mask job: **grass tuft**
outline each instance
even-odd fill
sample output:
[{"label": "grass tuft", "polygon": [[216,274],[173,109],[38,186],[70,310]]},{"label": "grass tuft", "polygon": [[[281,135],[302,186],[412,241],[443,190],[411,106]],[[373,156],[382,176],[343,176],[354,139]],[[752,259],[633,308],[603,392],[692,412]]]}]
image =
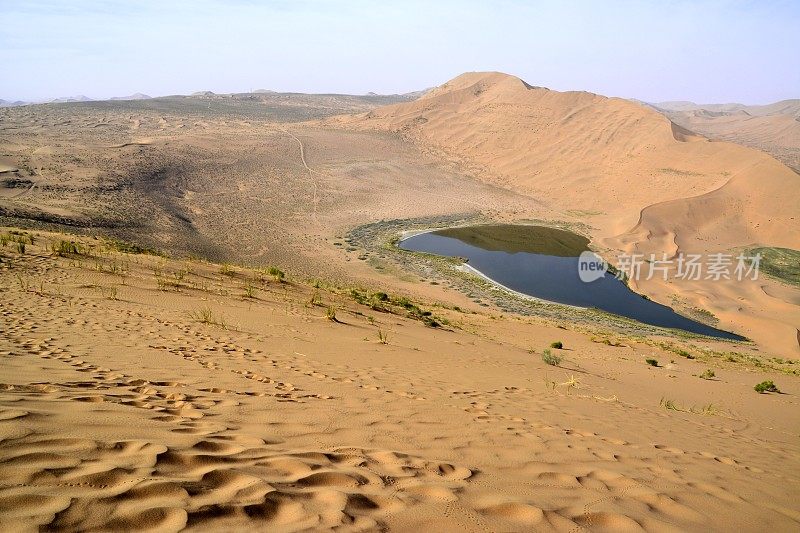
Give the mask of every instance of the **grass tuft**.
[{"label": "grass tuft", "polygon": [[223,319],[215,317],[210,307],[203,307],[189,313],[189,316],[203,324],[214,325],[227,329],[227,325]]},{"label": "grass tuft", "polygon": [[552,353],[550,349],[545,349],[542,354],[542,358],[543,362],[549,365],[554,366],[558,366],[562,360],[562,356]]},{"label": "grass tuft", "polygon": [[380,329],[378,331],[379,342],[382,344],[387,345],[389,344],[388,333],[383,331],[384,330]]},{"label": "grass tuft", "polygon": [[710,369],[706,369],[706,370],[698,376],[701,377],[699,378],[708,380],[714,378],[715,374],[714,370]]},{"label": "grass tuft", "polygon": [[329,321],[336,322],[338,323],[339,321],[336,317],[336,308],[332,305],[327,307],[325,316]]}]

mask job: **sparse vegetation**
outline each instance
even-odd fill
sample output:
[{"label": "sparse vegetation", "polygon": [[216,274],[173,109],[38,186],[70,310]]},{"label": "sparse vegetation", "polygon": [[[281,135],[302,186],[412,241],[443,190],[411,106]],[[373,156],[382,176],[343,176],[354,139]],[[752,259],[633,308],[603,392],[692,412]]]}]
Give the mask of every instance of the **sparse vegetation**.
[{"label": "sparse vegetation", "polygon": [[645,360],[646,364],[647,364],[653,367],[658,367],[660,366],[658,360],[652,358],[648,358]]},{"label": "sparse vegetation", "polygon": [[759,270],[769,276],[795,286],[800,286],[800,251],[786,248],[765,247],[748,250],[747,255],[754,256],[759,253],[761,257]]},{"label": "sparse vegetation", "polygon": [[687,408],[683,407],[673,400],[661,397],[660,406],[668,410],[680,412],[685,412],[695,414],[700,414],[706,416],[724,416],[730,419],[730,414],[725,412],[721,407],[713,403],[706,404],[699,407],[694,406]]},{"label": "sparse vegetation", "polygon": [[253,299],[257,298],[257,290],[253,285],[249,284],[247,284],[244,288],[244,298]]},{"label": "sparse vegetation", "polygon": [[446,318],[434,316],[431,311],[424,310],[406,297],[390,295],[384,292],[377,292],[370,294],[365,291],[356,289],[351,289],[349,293],[350,297],[360,304],[365,305],[376,311],[395,314],[401,314],[404,312],[407,317],[419,320],[429,327],[438,328],[444,325],[449,325],[449,321]]},{"label": "sparse vegetation", "polygon": [[159,290],[166,291],[174,290],[178,291],[185,286],[182,283],[174,279],[166,277],[157,277],[156,282]]},{"label": "sparse vegetation", "polygon": [[709,380],[715,377],[715,371],[711,369],[707,369],[698,376],[702,379],[704,379]]},{"label": "sparse vegetation", "polygon": [[550,347],[554,349],[563,349],[563,343],[560,341],[555,341],[550,344]]},{"label": "sparse vegetation", "polygon": [[139,254],[143,254],[159,256],[164,256],[164,253],[158,251],[152,248],[145,247],[132,243],[122,241],[115,239],[108,239],[105,244],[113,250],[124,253],[139,255]]},{"label": "sparse vegetation", "polygon": [[660,405],[666,409],[671,410],[678,411],[682,411],[683,409],[678,406],[673,400],[669,399],[662,398],[660,401]]},{"label": "sparse vegetation", "polygon": [[70,255],[80,255],[81,251],[78,244],[73,241],[61,240],[57,243],[52,243],[51,248],[52,252],[56,255],[62,257]]},{"label": "sparse vegetation", "polygon": [[19,272],[16,276],[21,289],[21,290],[26,292],[28,291],[30,286],[30,282],[26,275],[24,278]]},{"label": "sparse vegetation", "polygon": [[325,317],[330,321],[335,322],[339,322],[339,321],[336,317],[336,308],[331,305],[327,307]]},{"label": "sparse vegetation", "polygon": [[771,379],[760,383],[754,386],[754,390],[760,394],[768,392],[772,392],[779,393],[780,391]]},{"label": "sparse vegetation", "polygon": [[215,325],[227,330],[227,326],[224,319],[216,317],[210,307],[203,307],[190,313],[189,316],[201,323],[209,325]]},{"label": "sparse vegetation", "polygon": [[553,366],[558,366],[562,360],[562,356],[552,353],[550,349],[545,349],[542,354],[542,361],[547,364]]},{"label": "sparse vegetation", "polygon": [[276,267],[272,266],[267,269],[267,273],[274,278],[275,281],[279,282],[283,282],[285,278],[285,273],[281,270]]},{"label": "sparse vegetation", "polygon": [[382,329],[378,329],[378,333],[379,341],[380,343],[385,345],[389,344],[388,333],[383,331]]},{"label": "sparse vegetation", "polygon": [[319,290],[315,289],[312,293],[312,294],[309,300],[309,305],[312,306],[318,306],[322,304],[322,302]]}]

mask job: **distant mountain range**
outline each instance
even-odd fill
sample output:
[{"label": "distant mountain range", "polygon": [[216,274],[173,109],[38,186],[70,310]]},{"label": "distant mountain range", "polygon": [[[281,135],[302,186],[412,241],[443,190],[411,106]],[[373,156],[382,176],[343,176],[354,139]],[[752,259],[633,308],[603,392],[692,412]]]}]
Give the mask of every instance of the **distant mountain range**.
[{"label": "distant mountain range", "polygon": [[[147,100],[152,99],[151,96],[141,93],[135,93],[128,96],[116,97],[112,97],[105,99],[95,99],[82,95],[54,98],[56,99],[37,101],[10,101],[0,99],[0,107],[11,107],[27,105],[55,103],[74,103],[98,101],[124,101]],[[276,91],[264,89],[258,89],[247,93],[215,93],[211,91],[198,91],[185,96],[190,97],[207,98],[220,98],[250,94],[259,95],[302,94],[304,93],[283,93]],[[403,94],[383,95],[372,92],[367,93],[367,97],[383,97],[387,96],[398,97],[409,100],[413,100],[421,96],[431,89],[426,89]],[[185,95],[171,95],[174,96],[183,96]]]},{"label": "distant mountain range", "polygon": [[108,100],[118,100],[122,101],[133,100],[144,100],[151,99],[151,97],[145,94],[141,93],[135,93],[129,96],[117,97],[112,97]]},{"label": "distant mountain range", "polygon": [[[84,95],[61,97],[49,100],[31,102],[33,101],[23,101],[19,100],[15,101],[9,101],[0,99],[0,107],[13,107],[27,105],[53,103],[71,103],[97,101]],[[107,98],[107,100],[117,101],[136,100],[142,100],[151,99],[151,97],[142,93],[134,93],[134,94],[127,96]]]}]

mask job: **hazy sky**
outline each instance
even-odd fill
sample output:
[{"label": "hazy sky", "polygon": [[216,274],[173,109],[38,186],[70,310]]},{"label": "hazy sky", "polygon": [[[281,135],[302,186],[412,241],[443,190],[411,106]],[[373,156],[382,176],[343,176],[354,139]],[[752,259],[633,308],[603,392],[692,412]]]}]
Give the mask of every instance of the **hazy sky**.
[{"label": "hazy sky", "polygon": [[721,102],[765,103],[787,98],[800,98],[800,0],[755,1],[566,1],[323,1],[189,0],[167,1],[0,1],[0,98],[34,100],[81,94],[98,98],[144,92],[152,96],[199,91],[240,92],[261,88],[297,92],[400,93],[437,85],[465,71],[494,70],[515,74],[531,84],[559,90],[583,90],[650,101],[691,100],[702,103]]}]

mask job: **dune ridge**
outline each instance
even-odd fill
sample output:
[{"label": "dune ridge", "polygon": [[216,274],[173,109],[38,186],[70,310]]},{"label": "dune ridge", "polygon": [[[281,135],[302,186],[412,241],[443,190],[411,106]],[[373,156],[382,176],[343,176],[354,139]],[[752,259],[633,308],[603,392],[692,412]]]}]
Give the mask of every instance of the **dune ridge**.
[{"label": "dune ridge", "polygon": [[[712,143],[674,124],[658,112],[626,100],[582,92],[559,92],[532,86],[515,77],[500,73],[469,73],[460,76],[427,93],[416,101],[386,106],[355,117],[329,119],[330,123],[362,128],[390,129],[463,159],[482,179],[537,196],[561,209],[600,210],[608,215],[598,222],[599,238],[614,236],[635,226],[642,209],[658,203],[697,196],[717,190],[732,178],[748,183],[768,197],[781,195],[800,200],[800,181],[793,172],[767,155],[729,143]],[[744,222],[750,235],[760,242],[768,242],[781,234],[791,215],[798,213],[800,202],[785,201],[788,208],[774,216],[769,224]],[[734,215],[738,212],[726,209],[709,214],[716,218]],[[800,246],[800,236],[790,239],[794,247]],[[754,214],[752,206],[744,215]]]}]

